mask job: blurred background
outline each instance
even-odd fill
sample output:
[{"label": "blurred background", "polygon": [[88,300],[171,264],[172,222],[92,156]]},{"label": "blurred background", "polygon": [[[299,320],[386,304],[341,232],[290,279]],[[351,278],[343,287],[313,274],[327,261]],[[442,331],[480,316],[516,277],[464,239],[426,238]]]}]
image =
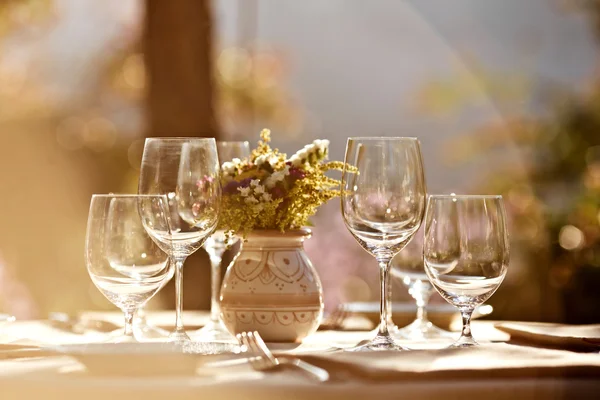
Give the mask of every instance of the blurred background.
[{"label": "blurred background", "polygon": [[[84,236],[91,193],[135,192],[144,137],[152,136],[214,136],[220,139],[257,141],[260,128],[272,128],[275,145],[289,153],[318,137],[331,140],[331,159],[342,159],[348,136],[416,136],[422,141],[429,193],[503,193],[509,210],[512,246],[511,263],[506,280],[489,302],[495,307],[493,318],[585,323],[600,321],[600,0],[448,0],[333,0],[323,1],[261,0],[0,0],[0,309],[22,318],[44,317],[50,312],[113,308],[94,287],[87,274],[83,258]],[[324,282],[327,308],[348,301],[368,301],[377,298],[377,265],[346,232],[336,201],[332,201],[315,216],[314,238],[305,245]],[[185,265],[185,309],[209,308],[209,269],[204,253]],[[173,289],[168,287],[150,304],[154,308],[170,308],[174,303]],[[400,300],[408,300],[405,288],[398,284],[393,295]]]}]

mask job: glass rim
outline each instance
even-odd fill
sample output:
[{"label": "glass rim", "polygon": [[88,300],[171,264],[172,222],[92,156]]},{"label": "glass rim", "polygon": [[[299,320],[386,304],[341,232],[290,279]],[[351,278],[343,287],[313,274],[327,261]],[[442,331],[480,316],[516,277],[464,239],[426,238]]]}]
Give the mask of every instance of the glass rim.
[{"label": "glass rim", "polygon": [[146,142],[153,141],[215,141],[216,143],[216,139],[213,137],[149,137],[145,139]]},{"label": "glass rim", "polygon": [[502,195],[480,195],[460,194],[429,194],[427,198],[440,199],[503,199]]},{"label": "glass rim", "polygon": [[348,137],[348,141],[367,140],[387,140],[414,141],[418,141],[418,137],[388,137],[378,136],[376,137]]}]

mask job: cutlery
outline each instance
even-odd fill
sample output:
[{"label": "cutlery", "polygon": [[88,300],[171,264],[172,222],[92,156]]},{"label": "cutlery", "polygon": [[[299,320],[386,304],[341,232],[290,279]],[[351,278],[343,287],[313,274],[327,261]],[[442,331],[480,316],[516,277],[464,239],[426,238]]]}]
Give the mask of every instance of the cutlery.
[{"label": "cutlery", "polygon": [[290,365],[298,368],[312,378],[324,383],[329,380],[329,375],[327,371],[296,358],[285,356],[275,357],[273,353],[269,350],[265,343],[260,336],[258,332],[244,332],[236,335],[236,338],[242,347],[256,355],[256,357],[249,357],[249,361],[252,367],[258,371],[265,371],[270,370],[280,365]]}]

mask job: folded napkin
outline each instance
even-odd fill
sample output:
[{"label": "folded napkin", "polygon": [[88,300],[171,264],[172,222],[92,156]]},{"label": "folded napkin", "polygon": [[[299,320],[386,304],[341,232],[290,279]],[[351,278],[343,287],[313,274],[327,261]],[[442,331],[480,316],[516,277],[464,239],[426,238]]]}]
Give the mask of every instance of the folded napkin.
[{"label": "folded napkin", "polygon": [[401,352],[342,352],[319,355],[299,355],[303,360],[327,370],[333,381],[352,380],[391,382],[403,381],[453,379],[531,378],[562,377],[600,378],[600,357],[596,354],[584,354],[565,351],[519,346],[501,343],[502,344],[487,344],[469,348],[450,348],[439,350],[416,350]]},{"label": "folded napkin", "polygon": [[505,322],[495,324],[496,328],[511,335],[511,341],[519,343],[543,347],[557,348],[584,351],[600,351],[600,324],[592,325],[570,325],[551,323],[523,322]]}]

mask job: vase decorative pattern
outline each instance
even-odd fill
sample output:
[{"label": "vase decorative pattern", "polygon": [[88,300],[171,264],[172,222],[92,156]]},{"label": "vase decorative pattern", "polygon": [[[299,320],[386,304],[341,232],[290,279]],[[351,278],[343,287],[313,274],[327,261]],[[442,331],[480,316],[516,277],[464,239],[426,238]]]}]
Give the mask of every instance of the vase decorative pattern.
[{"label": "vase decorative pattern", "polygon": [[301,342],[303,338],[315,332],[320,324],[323,313],[323,300],[321,283],[316,271],[303,249],[303,242],[312,234],[308,228],[284,232],[270,230],[256,231],[249,234],[240,252],[229,266],[225,275],[221,291],[221,317],[228,330],[233,334],[248,331],[258,331],[266,342]]}]

